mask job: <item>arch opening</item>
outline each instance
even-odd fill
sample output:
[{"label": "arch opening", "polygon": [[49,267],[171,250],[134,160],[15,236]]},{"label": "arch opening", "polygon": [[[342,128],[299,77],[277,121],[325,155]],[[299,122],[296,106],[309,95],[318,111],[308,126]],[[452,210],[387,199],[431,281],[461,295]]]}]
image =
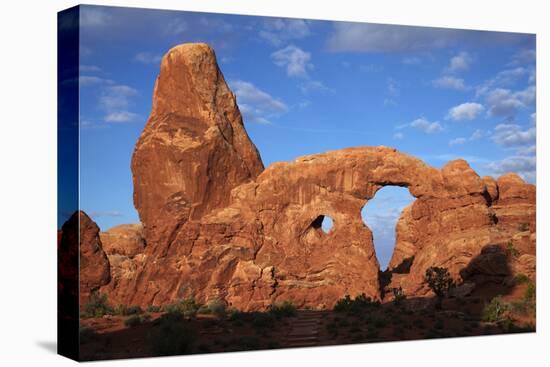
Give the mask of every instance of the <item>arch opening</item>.
[{"label": "arch opening", "polygon": [[410,193],[407,188],[396,186],[383,186],[375,195],[375,196],[364,205],[361,211],[362,220],[371,230],[373,234],[373,242],[377,258],[380,265],[380,269],[387,269],[395,248],[396,242],[396,226],[403,209],[412,203],[415,199]]},{"label": "arch opening", "polygon": [[311,226],[315,229],[321,231],[325,234],[329,233],[333,226],[333,220],[330,216],[324,215],[320,215],[312,222]]}]

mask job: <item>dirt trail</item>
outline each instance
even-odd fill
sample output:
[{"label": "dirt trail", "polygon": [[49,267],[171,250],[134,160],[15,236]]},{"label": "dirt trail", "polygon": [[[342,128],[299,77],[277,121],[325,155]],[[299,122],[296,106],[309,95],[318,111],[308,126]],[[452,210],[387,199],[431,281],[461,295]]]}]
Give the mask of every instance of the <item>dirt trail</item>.
[{"label": "dirt trail", "polygon": [[297,316],[292,322],[291,329],[282,342],[282,346],[287,347],[303,347],[319,345],[319,336],[323,318],[327,316],[329,312],[311,311],[298,311]]}]

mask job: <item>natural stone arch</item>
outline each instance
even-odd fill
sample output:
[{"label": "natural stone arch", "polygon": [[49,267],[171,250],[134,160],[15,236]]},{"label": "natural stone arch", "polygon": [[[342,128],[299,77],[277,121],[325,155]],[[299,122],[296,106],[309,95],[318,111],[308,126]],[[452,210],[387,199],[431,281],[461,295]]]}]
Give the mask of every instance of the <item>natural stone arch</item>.
[{"label": "natural stone arch", "polygon": [[[217,297],[242,310],[263,310],[275,301],[292,300],[297,306],[330,307],[345,294],[356,295],[362,293],[379,299],[378,263],[372,246],[372,233],[360,218],[361,207],[383,186],[392,185],[407,187],[416,200],[405,212],[398,225],[404,241],[398,241],[390,266],[393,270],[406,256],[415,255],[408,275],[392,278],[392,286],[402,285],[407,295],[422,295],[423,271],[429,266],[446,266],[455,277],[487,242],[506,240],[509,233],[505,223],[517,224],[518,218],[529,221],[529,228],[534,228],[534,186],[525,184],[519,177],[506,176],[496,182],[481,178],[462,160],[453,161],[439,170],[394,149],[385,147],[351,148],[302,157],[290,162],[275,163],[264,170],[257,150],[246,133],[235,97],[226,84],[217,64],[213,50],[204,44],[179,45],[168,52],[163,59],[155,88],[151,115],[136,146],[132,161],[135,206],[143,223],[146,246],[132,276],[119,277],[104,288],[114,302],[144,306],[170,303],[184,288],[200,302]],[[336,224],[330,234],[308,244],[302,234],[320,214],[330,215]],[[506,210],[515,205],[525,205],[529,217],[509,215]],[[504,228],[506,236],[490,230],[495,223],[490,214],[499,215],[499,229]]]}]

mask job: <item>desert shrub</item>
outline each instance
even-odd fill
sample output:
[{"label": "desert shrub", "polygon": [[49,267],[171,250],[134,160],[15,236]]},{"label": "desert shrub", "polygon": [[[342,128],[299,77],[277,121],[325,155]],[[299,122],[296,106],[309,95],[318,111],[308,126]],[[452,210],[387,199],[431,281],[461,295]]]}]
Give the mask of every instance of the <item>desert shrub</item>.
[{"label": "desert shrub", "polygon": [[218,299],[215,299],[210,301],[205,305],[201,306],[197,309],[197,313],[202,314],[211,314],[215,315],[219,317],[225,317],[226,315],[226,306],[224,302]]},{"label": "desert shrub", "polygon": [[252,314],[252,327],[258,331],[260,331],[270,329],[274,326],[275,322],[275,318],[271,313],[267,313],[255,312],[250,314]]},{"label": "desert shrub", "polygon": [[357,296],[353,299],[348,295],[341,299],[337,301],[334,307],[334,312],[345,312],[349,313],[356,314],[371,308],[377,307],[381,304],[377,301],[374,301],[363,293],[363,294]]},{"label": "desert shrub", "polygon": [[505,316],[509,309],[509,305],[504,302],[501,297],[497,296],[491,300],[491,302],[485,305],[482,312],[482,320],[489,322],[497,322],[503,320]]},{"label": "desert shrub", "polygon": [[521,284],[530,283],[530,278],[526,275],[522,273],[518,274],[514,277],[514,283],[517,284]]},{"label": "desert shrub", "polygon": [[194,298],[190,297],[192,298],[181,299],[174,302],[168,305],[163,308],[164,312],[169,313],[179,313],[186,317],[191,317],[195,315],[200,307],[200,305],[195,302]]},{"label": "desert shrub", "polygon": [[114,306],[113,312],[114,314],[124,316],[128,316],[142,314],[143,310],[138,306],[131,306],[119,305],[115,307]]},{"label": "desert shrub", "polygon": [[241,313],[237,308],[231,307],[226,310],[227,316],[228,314],[229,319],[233,320],[239,317],[239,313],[240,315]]},{"label": "desert shrub", "polygon": [[90,296],[88,303],[84,307],[84,311],[83,315],[86,317],[101,317],[105,315],[113,313],[113,309],[108,302],[106,295],[98,292],[93,292]]},{"label": "desert shrub", "polygon": [[129,316],[124,322],[124,325],[127,327],[134,327],[142,324],[143,320],[141,316],[136,314]]},{"label": "desert shrub", "polygon": [[436,308],[441,309],[442,299],[448,294],[449,290],[455,286],[455,283],[450,274],[446,268],[438,267],[431,267],[426,269],[425,276],[425,281],[433,292],[434,292],[437,298]]},{"label": "desert shrub", "polygon": [[79,342],[82,344],[88,343],[90,341],[97,335],[94,329],[93,329],[89,327],[82,327],[82,325],[79,329]]},{"label": "desert shrub", "polygon": [[161,306],[149,305],[146,309],[147,312],[156,313],[161,312],[162,309]]},{"label": "desert shrub", "polygon": [[524,301],[526,302],[530,302],[534,303],[536,299],[536,290],[534,284],[530,283],[529,283],[524,294]]},{"label": "desert shrub", "polygon": [[128,306],[125,311],[125,315],[129,316],[130,315],[138,315],[143,313],[143,310],[138,306]]},{"label": "desert shrub", "polygon": [[517,258],[519,255],[519,251],[516,249],[514,244],[512,240],[509,240],[506,246],[506,254],[510,257],[512,257]]},{"label": "desert shrub", "polygon": [[296,313],[296,307],[289,301],[284,301],[284,302],[271,305],[270,310],[270,311],[276,318],[291,317],[295,315]]},{"label": "desert shrub", "polygon": [[518,226],[518,230],[522,232],[530,230],[529,229],[529,223],[520,223]]},{"label": "desert shrub", "polygon": [[394,300],[393,301],[396,306],[401,306],[403,302],[406,298],[406,296],[403,291],[402,287],[398,287],[400,288],[392,288],[392,292],[394,297]]},{"label": "desert shrub", "polygon": [[164,356],[189,353],[191,350],[196,338],[196,332],[184,318],[181,312],[178,311],[174,312],[169,312],[163,315],[158,319],[158,323],[149,336],[149,340],[153,354],[156,356]]}]

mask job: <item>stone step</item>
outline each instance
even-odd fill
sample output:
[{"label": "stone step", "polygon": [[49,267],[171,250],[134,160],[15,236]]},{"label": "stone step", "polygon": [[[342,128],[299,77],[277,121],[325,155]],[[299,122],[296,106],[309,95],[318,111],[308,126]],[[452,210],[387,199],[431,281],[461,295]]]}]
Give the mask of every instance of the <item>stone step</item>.
[{"label": "stone step", "polygon": [[316,342],[318,341],[318,337],[316,336],[305,336],[301,337],[297,337],[287,338],[286,342],[288,343],[305,342]]}]

